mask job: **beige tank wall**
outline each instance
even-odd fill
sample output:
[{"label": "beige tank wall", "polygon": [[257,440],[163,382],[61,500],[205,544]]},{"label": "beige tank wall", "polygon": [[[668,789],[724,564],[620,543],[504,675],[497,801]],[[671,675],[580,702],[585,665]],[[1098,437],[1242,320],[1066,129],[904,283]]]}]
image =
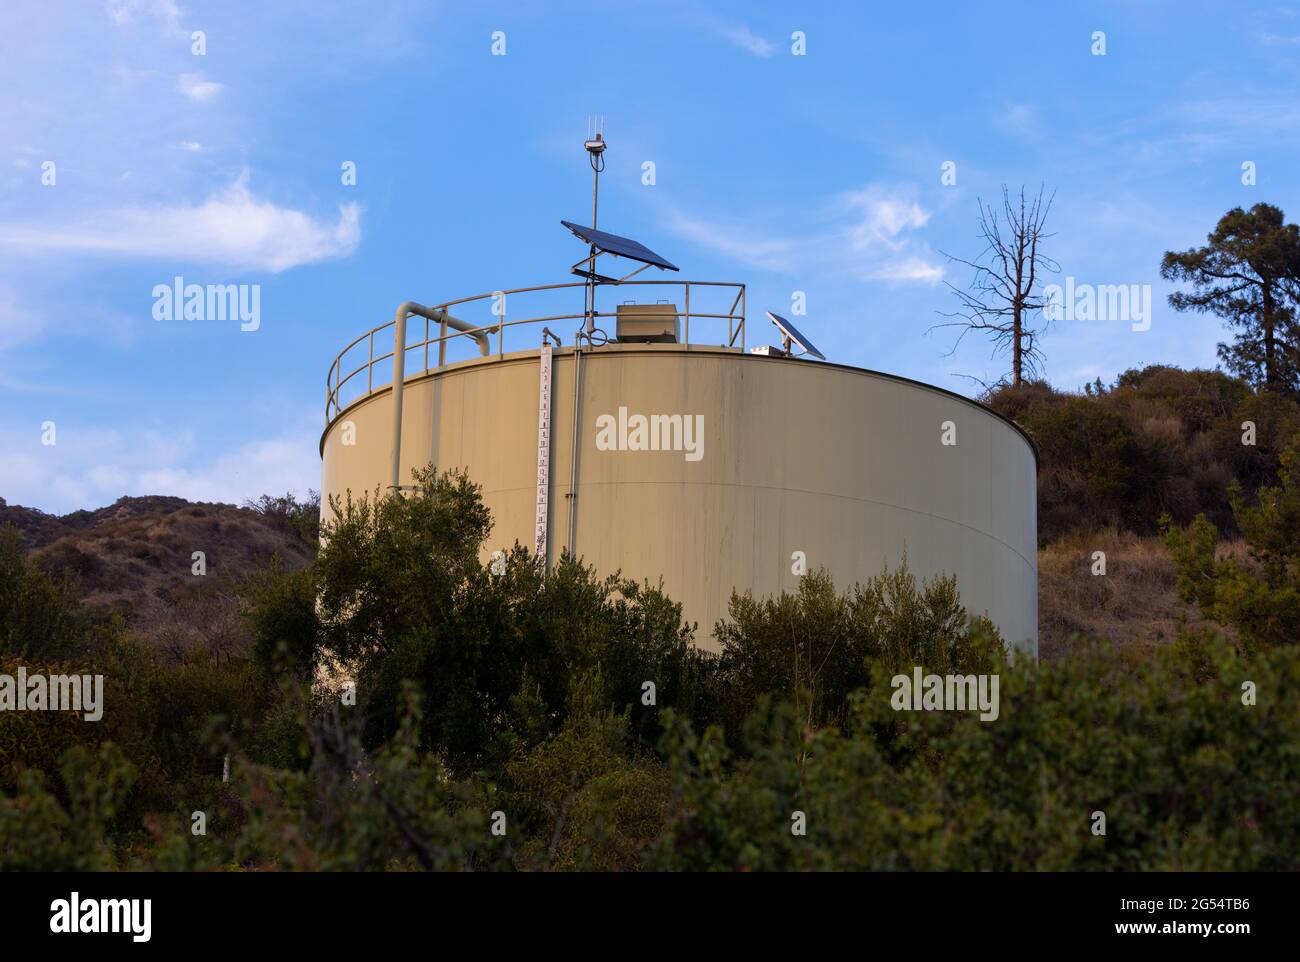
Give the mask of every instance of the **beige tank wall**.
[{"label": "beige tank wall", "polygon": [[[804,551],[810,570],[824,565],[842,587],[867,578],[904,556],[918,575],[954,573],[965,604],[987,612],[1009,641],[1037,652],[1035,460],[1028,442],[1015,428],[976,404],[922,385],[854,368],[691,347],[644,345],[607,347],[583,353],[575,551],[602,573],[616,570],[663,586],[700,627],[696,640],[712,648],[711,626],[724,615],[732,587],[762,595],[797,588],[791,553]],[[482,489],[495,524],[488,550],[533,542],[538,366],[536,351],[468,362],[405,385],[402,477],[421,464],[466,468]],[[391,393],[386,390],[347,409],[323,439],[323,494],[369,491],[386,486],[391,461]],[[620,404],[632,414],[704,414],[704,456],[692,463],[679,452],[600,451],[596,448],[597,416],[617,415]],[[568,544],[574,365],[571,348],[554,354],[550,559]],[[941,424],[954,422],[957,445],[941,445]],[[341,445],[343,421],[355,424],[356,445]]]}]

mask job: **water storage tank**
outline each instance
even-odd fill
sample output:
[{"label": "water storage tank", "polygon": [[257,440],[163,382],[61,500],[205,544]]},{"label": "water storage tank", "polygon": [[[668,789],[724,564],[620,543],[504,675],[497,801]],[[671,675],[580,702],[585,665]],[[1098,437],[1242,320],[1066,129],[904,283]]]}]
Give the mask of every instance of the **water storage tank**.
[{"label": "water storage tank", "polygon": [[[747,353],[742,348],[690,344],[692,318],[687,294],[685,343],[612,343],[590,349],[554,348],[550,382],[548,481],[544,493],[548,556],[552,563],[566,546],[598,569],[659,583],[699,626],[697,641],[711,648],[713,622],[725,616],[732,589],[761,596],[798,588],[793,559],[801,551],[809,570],[824,566],[842,588],[906,561],[918,576],[954,574],[966,607],[989,615],[1010,643],[1037,653],[1036,459],[1032,444],[1014,424],[965,397],[907,379],[837,364]],[[413,467],[464,468],[481,487],[495,524],[486,552],[534,542],[538,498],[539,352],[536,348],[428,366],[405,379],[399,471],[408,482]],[[392,385],[374,387],[367,368],[365,391],[346,405],[335,392],[322,439],[323,497],[388,489],[393,443]]]}]

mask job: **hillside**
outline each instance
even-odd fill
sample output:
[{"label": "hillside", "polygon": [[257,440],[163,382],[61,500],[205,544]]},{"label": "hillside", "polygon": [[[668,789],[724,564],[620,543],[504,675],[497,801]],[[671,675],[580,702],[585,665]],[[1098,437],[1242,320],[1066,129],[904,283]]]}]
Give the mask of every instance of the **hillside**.
[{"label": "hillside", "polygon": [[[1245,504],[1255,503],[1260,487],[1277,484],[1283,449],[1300,430],[1300,403],[1292,396],[1261,391],[1221,371],[1190,370],[1155,365],[1122,373],[1111,386],[1096,382],[1078,392],[1062,391],[1040,381],[993,390],[980,399],[1021,425],[1038,445],[1039,589],[1040,655],[1051,660],[1086,639],[1103,638],[1135,658],[1175,639],[1181,625],[1203,625],[1201,614],[1176,595],[1177,567],[1159,535],[1165,522],[1182,527],[1202,513],[1230,540],[1221,553],[1245,559],[1231,504],[1234,494]],[[1106,574],[1093,574],[1093,553],[1105,552]]]},{"label": "hillside", "polygon": [[[1161,538],[1108,529],[1085,535],[1081,533],[1061,539],[1039,550],[1038,590],[1040,659],[1052,660],[1101,638],[1135,662],[1149,657],[1155,648],[1176,641],[1180,627],[1200,628],[1208,624],[1197,609],[1179,599],[1175,591],[1178,570]],[[1092,574],[1094,551],[1106,553],[1106,576]],[[1238,540],[1231,545],[1230,553],[1240,557],[1246,550]],[[1232,638],[1232,631],[1216,625],[1217,630]]]},{"label": "hillside", "polygon": [[[177,654],[199,642],[220,653],[240,650],[247,639],[233,591],[245,575],[268,567],[277,553],[286,569],[295,570],[309,563],[316,553],[311,518],[317,507],[285,499],[264,498],[255,508],[215,503],[193,503],[175,496],[122,497],[108,507],[59,516],[0,501],[0,526],[11,524],[19,530],[28,551],[49,573],[74,577],[84,603],[104,614],[120,614],[135,633],[157,647]],[[202,552],[206,574],[194,574],[194,552]]]}]

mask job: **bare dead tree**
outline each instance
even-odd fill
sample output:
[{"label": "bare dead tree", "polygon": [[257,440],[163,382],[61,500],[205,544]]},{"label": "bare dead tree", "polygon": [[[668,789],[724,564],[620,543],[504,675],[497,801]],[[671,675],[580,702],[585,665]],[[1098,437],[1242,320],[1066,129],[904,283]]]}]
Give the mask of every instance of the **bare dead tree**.
[{"label": "bare dead tree", "polygon": [[954,354],[964,337],[972,331],[984,332],[993,339],[993,356],[1011,354],[1013,386],[1020,386],[1026,374],[1038,374],[1043,359],[1037,341],[1051,323],[1043,310],[1047,303],[1041,285],[1043,274],[1060,272],[1059,264],[1041,251],[1041,243],[1052,236],[1044,231],[1054,194],[1045,200],[1042,186],[1030,201],[1021,187],[1018,203],[1014,202],[1004,184],[1002,212],[980,201],[979,229],[986,248],[972,261],[945,254],[950,263],[964,264],[975,271],[971,285],[964,289],[948,284],[960,304],[955,312],[937,312],[954,320],[930,328],[957,327],[962,329],[947,356]]}]

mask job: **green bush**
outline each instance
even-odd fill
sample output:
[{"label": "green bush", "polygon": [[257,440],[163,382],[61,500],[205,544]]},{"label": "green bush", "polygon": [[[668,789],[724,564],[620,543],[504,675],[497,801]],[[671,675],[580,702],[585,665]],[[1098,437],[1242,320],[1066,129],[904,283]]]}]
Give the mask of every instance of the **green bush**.
[{"label": "green bush", "polygon": [[60,659],[75,656],[89,647],[92,624],[80,603],[76,583],[68,576],[55,578],[27,558],[21,534],[13,525],[0,526],[0,654],[37,659]]},{"label": "green bush", "polygon": [[866,683],[874,666],[897,667],[921,664],[939,672],[988,670],[1003,653],[1003,642],[987,616],[972,617],[961,604],[954,577],[940,578],[919,585],[905,562],[840,595],[824,570],[801,577],[798,592],[761,600],[733,594],[728,620],[720,625],[716,636],[723,647],[713,678],[715,717],[736,737],[742,723],[764,696],[774,695],[802,705],[807,726],[842,725],[847,717],[849,695]]},{"label": "green bush", "polygon": [[[663,743],[672,774],[673,807],[651,859],[656,868],[684,870],[1296,870],[1300,865],[1300,798],[1292,789],[1300,775],[1300,715],[1293,709],[1300,692],[1300,647],[1292,645],[1257,661],[1201,639],[1187,638],[1183,645],[1135,671],[1096,655],[1040,665],[1021,659],[1000,667],[1001,714],[997,722],[983,722],[972,712],[894,712],[885,670],[853,699],[850,730],[808,730],[794,708],[765,701],[746,726],[746,754],[734,757],[716,727],[698,735],[686,723],[673,723]],[[1243,682],[1258,686],[1258,705],[1243,705]],[[1094,812],[1105,813],[1106,835],[1093,834]],[[795,812],[806,816],[806,836],[792,833]]]},{"label": "green bush", "polygon": [[313,569],[308,566],[291,572],[285,570],[277,553],[269,569],[249,575],[240,586],[240,593],[245,602],[245,614],[251,633],[251,657],[260,673],[267,676],[286,674],[296,679],[310,679],[316,671],[320,628],[316,610],[316,594]]},{"label": "green bush", "polygon": [[691,633],[681,623],[680,609],[657,590],[613,575],[603,579],[567,555],[543,578],[526,551],[516,546],[496,573],[478,559],[492,525],[477,490],[462,474],[427,471],[416,472],[417,491],[395,498],[368,498],[336,506],[315,566],[323,655],[352,673],[365,701],[368,747],[387,741],[400,725],[401,689],[408,680],[418,683],[423,705],[421,743],[461,775],[501,762],[519,747],[563,726],[570,679],[595,668],[607,682],[603,697],[608,708],[629,710],[639,731],[654,720],[641,704],[643,681],[657,682],[659,702],[688,708],[699,693],[698,676],[706,659],[691,647]]},{"label": "green bush", "polygon": [[42,771],[28,770],[20,774],[16,793],[0,795],[0,871],[102,871],[117,867],[108,841],[111,826],[134,779],[134,769],[114,746],[106,743],[95,755],[82,746],[73,746],[59,755],[56,789]]},{"label": "green bush", "polygon": [[1166,518],[1164,539],[1178,568],[1177,592],[1185,601],[1197,604],[1208,618],[1233,628],[1248,650],[1294,643],[1300,636],[1300,433],[1283,454],[1280,485],[1259,489],[1256,504],[1248,504],[1239,484],[1232,484],[1229,493],[1233,514],[1248,546],[1248,558],[1220,557],[1218,529],[1202,514],[1187,529],[1177,529]]},{"label": "green bush", "polygon": [[[697,651],[679,607],[656,588],[596,572],[566,556],[545,577],[520,546],[499,565],[481,562],[491,519],[464,476],[419,472],[414,493],[339,506],[316,564],[301,574],[273,569],[249,580],[244,593],[254,643],[249,653],[219,656],[196,649],[174,664],[131,638],[119,621],[66,637],[80,612],[59,581],[0,544],[0,599],[37,599],[33,648],[0,652],[0,672],[104,674],[104,720],[91,724],[68,712],[0,712],[0,868],[72,870],[122,869],[451,870],[824,869],[1267,870],[1300,868],[1299,715],[1300,440],[1280,458],[1280,480],[1251,496],[1232,487],[1232,519],[1248,540],[1249,558],[1226,557],[1210,519],[1168,531],[1184,595],[1238,633],[1241,650],[1192,632],[1148,662],[1132,662],[1100,646],[1043,666],[1008,654],[989,621],[964,609],[953,578],[919,582],[904,565],[841,593],[822,571],[803,577],[798,592],[767,599],[737,597],[716,630],[718,657]],[[1136,437],[1125,418],[1163,419],[1150,405],[1182,404],[1180,417],[1212,423],[1223,407],[1241,408],[1229,385],[1208,379],[1208,401],[1187,401],[1186,380],[1158,370],[1122,383],[1131,400],[1102,418],[1085,415],[1103,474],[1111,437]],[[890,678],[919,666],[934,674],[997,674],[1001,686],[998,719],[981,722],[977,712],[896,712]],[[358,705],[313,682],[323,663],[357,680]],[[206,813],[208,834],[190,833],[192,811]],[[1093,834],[1094,812],[1106,813],[1106,835]]]},{"label": "green bush", "polygon": [[[1300,427],[1300,398],[1273,391],[1254,391],[1248,383],[1219,371],[1181,370],[1163,364],[1125,371],[1109,389],[1099,381],[1078,394],[1060,391],[1041,381],[997,388],[982,399],[997,411],[1017,422],[1033,437],[1039,449],[1038,520],[1040,544],[1049,543],[1072,531],[1112,527],[1144,534],[1156,533],[1158,517],[1167,514],[1178,524],[1188,524],[1199,512],[1228,534],[1237,531],[1227,495],[1231,481],[1237,481],[1246,497],[1277,481],[1282,449]],[[1243,422],[1255,424],[1255,443],[1243,444]]]}]

